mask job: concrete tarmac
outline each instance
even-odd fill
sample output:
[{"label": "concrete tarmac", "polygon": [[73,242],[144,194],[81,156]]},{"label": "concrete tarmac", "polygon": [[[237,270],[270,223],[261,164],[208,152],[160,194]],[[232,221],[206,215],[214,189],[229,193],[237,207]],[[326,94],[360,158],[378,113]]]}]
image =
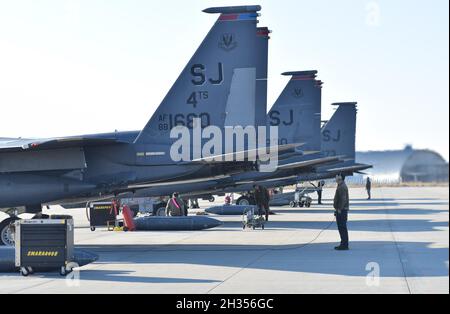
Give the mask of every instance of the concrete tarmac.
[{"label": "concrete tarmac", "polygon": [[[90,232],[84,210],[65,210],[55,207],[52,213],[73,214],[77,226],[75,237],[77,247],[98,254],[100,258],[96,263],[83,267],[68,279],[62,278],[57,274],[37,274],[25,279],[18,274],[0,274],[0,293],[187,293],[201,294],[216,293],[230,294],[241,293],[257,294],[286,293],[392,293],[400,294],[449,293],[449,188],[380,188],[373,191],[373,200],[367,202],[365,190],[356,188],[350,190],[352,201],[349,226],[351,242],[351,250],[347,252],[334,252],[339,236],[332,215],[332,197],[334,192],[331,188],[324,191],[325,205],[305,209],[273,208],[275,214],[264,230],[242,230],[240,216],[223,217],[210,216],[225,222],[222,226],[211,230],[188,232],[140,232],[120,233],[101,230]],[[202,208],[220,204],[221,199],[214,204],[201,202]]]}]

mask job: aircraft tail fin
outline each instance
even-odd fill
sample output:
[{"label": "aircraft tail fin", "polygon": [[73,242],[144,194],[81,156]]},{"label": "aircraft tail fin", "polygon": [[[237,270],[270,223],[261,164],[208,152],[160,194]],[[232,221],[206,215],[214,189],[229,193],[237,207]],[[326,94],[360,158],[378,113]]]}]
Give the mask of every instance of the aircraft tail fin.
[{"label": "aircraft tail fin", "polygon": [[201,120],[202,127],[213,126],[221,127],[239,125],[244,126],[255,125],[256,105],[255,106],[256,73],[259,57],[257,49],[257,20],[261,6],[242,6],[240,7],[220,7],[207,9],[203,11],[211,14],[220,14],[218,19],[180,75],[150,120],[134,142],[138,144],[154,144],[169,145],[176,140],[170,138],[170,131],[177,126],[184,126],[193,130],[193,121],[197,118]]},{"label": "aircraft tail fin", "polygon": [[259,63],[257,67],[256,98],[256,104],[257,108],[256,115],[256,126],[266,126],[267,118],[267,106],[268,76],[268,45],[271,31],[266,27],[259,27],[257,30],[257,40],[259,55]]},{"label": "aircraft tail fin", "polygon": [[299,143],[305,143],[304,150],[321,151],[321,140],[320,136],[321,124],[321,108],[322,88],[323,82],[316,79],[318,71],[302,71],[300,72],[288,72],[281,74],[287,76],[291,76],[291,79],[268,114],[268,124],[271,126],[279,126],[279,132],[280,144]]},{"label": "aircraft tail fin", "polygon": [[351,102],[349,103],[335,103],[333,105],[338,107],[331,119],[325,124],[322,130],[322,151],[328,156],[345,156],[345,158],[355,159],[356,134],[357,102]]}]

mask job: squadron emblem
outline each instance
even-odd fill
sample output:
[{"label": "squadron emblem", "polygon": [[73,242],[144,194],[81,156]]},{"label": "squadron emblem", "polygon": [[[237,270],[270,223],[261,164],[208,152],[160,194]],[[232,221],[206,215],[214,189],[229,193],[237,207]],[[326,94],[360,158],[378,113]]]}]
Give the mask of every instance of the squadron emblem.
[{"label": "squadron emblem", "polygon": [[226,51],[231,51],[236,48],[238,44],[237,43],[233,34],[223,34],[220,40],[219,45],[220,48]]}]

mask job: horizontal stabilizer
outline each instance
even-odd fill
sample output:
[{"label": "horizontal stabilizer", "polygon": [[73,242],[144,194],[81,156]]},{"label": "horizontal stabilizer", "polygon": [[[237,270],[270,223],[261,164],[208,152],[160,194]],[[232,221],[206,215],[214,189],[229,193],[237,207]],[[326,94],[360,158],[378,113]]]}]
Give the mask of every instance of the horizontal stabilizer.
[{"label": "horizontal stabilizer", "polygon": [[328,168],[327,172],[335,173],[344,172],[357,172],[369,169],[374,167],[371,165],[361,164],[357,164],[353,166],[352,166],[329,169]]}]

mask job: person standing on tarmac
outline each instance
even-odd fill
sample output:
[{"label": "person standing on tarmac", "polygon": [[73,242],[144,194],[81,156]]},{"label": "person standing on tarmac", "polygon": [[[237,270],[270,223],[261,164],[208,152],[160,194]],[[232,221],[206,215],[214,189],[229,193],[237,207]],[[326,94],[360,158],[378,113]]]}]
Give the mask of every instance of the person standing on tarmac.
[{"label": "person standing on tarmac", "polygon": [[349,238],[347,224],[348,220],[349,204],[349,193],[348,188],[345,182],[345,177],[342,175],[338,175],[336,178],[337,185],[338,184],[334,200],[334,204],[335,214],[337,220],[337,224],[339,232],[341,239],[341,244],[334,249],[340,251],[345,251],[349,250]]},{"label": "person standing on tarmac", "polygon": [[366,189],[368,196],[368,200],[371,200],[372,197],[371,196],[372,183],[370,178],[368,176],[367,178],[366,185]]},{"label": "person standing on tarmac", "polygon": [[317,190],[318,198],[318,204],[321,205],[322,205],[322,198],[323,192],[323,188],[325,185],[325,181],[322,181],[318,182]]},{"label": "person standing on tarmac", "polygon": [[269,221],[270,207],[269,209],[270,198],[270,194],[267,188],[259,185],[255,186],[255,193],[254,191],[255,197],[256,205],[258,208],[259,213],[261,216],[264,209],[265,213],[265,217],[266,221]]},{"label": "person standing on tarmac", "polygon": [[187,216],[187,210],[184,201],[179,198],[179,194],[175,192],[168,202],[166,208],[166,216],[175,217]]},{"label": "person standing on tarmac", "polygon": [[266,221],[267,222],[269,221],[270,209],[270,203],[271,195],[269,191],[266,187],[262,186],[261,187],[262,191],[264,198],[263,198],[264,200],[263,207],[265,211]]},{"label": "person standing on tarmac", "polygon": [[254,185],[253,187],[254,189],[253,194],[254,192],[254,197],[256,208],[257,206],[258,213],[261,217],[262,213],[261,211],[262,209],[262,199],[261,195],[260,188],[258,185]]}]

